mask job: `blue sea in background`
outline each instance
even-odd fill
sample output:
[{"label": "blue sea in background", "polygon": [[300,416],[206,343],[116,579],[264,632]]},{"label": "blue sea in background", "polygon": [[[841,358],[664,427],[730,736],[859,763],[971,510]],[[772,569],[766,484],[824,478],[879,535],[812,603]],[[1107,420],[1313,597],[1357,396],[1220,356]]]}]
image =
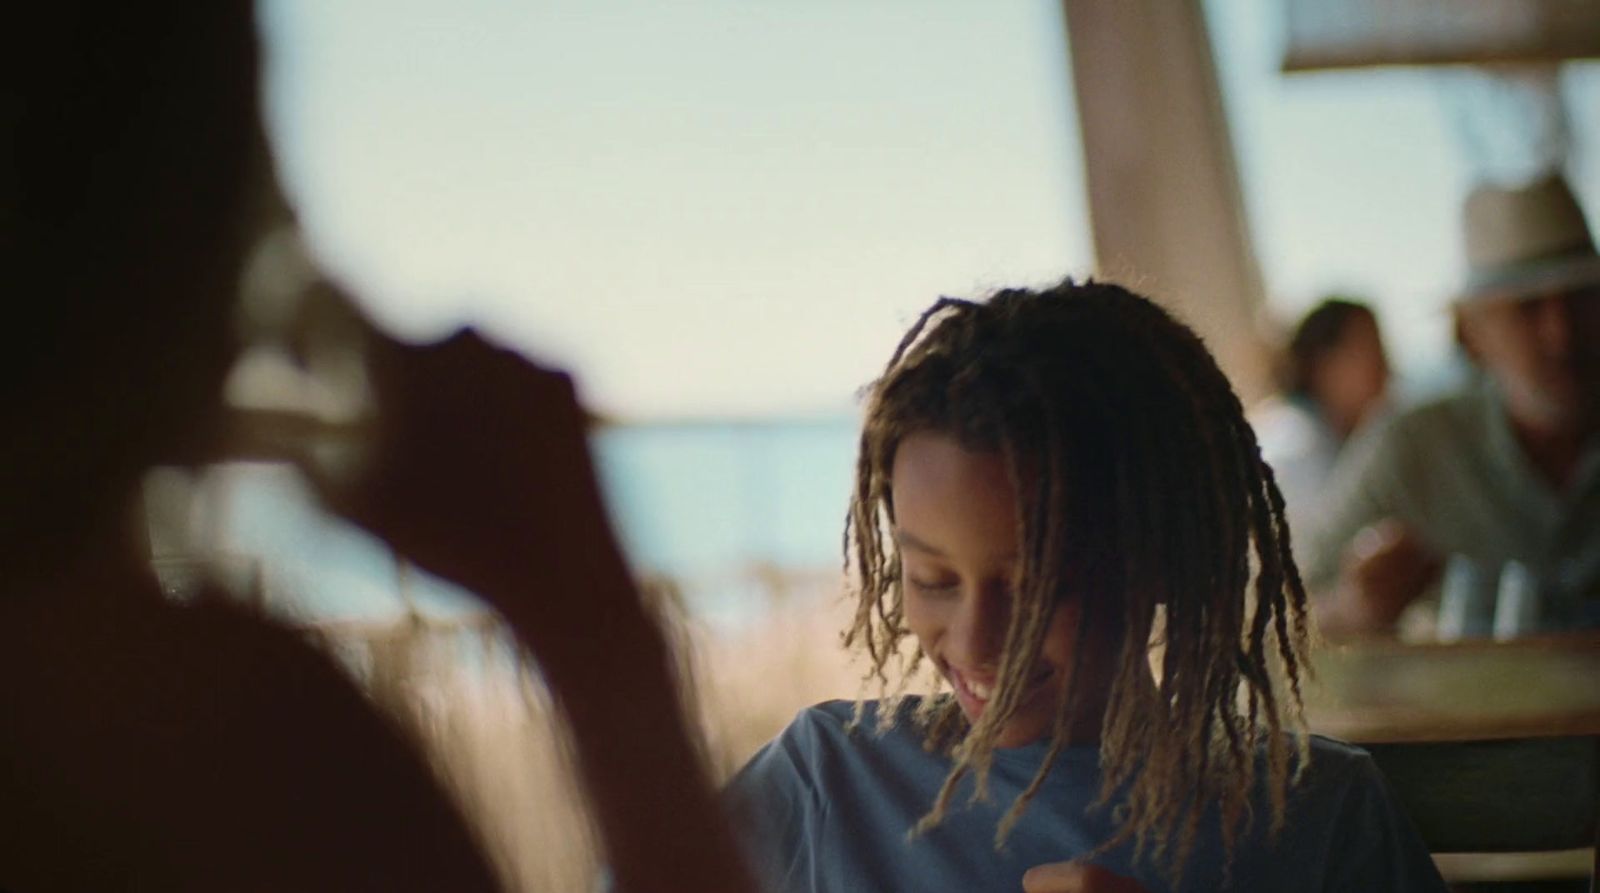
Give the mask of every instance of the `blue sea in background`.
[{"label": "blue sea in background", "polygon": [[857,427],[853,418],[781,423],[701,424],[615,427],[600,433],[593,445],[607,498],[629,554],[641,568],[688,579],[720,572],[730,560],[809,568],[838,563],[839,541],[850,489]]},{"label": "blue sea in background", "polygon": [[[671,578],[680,585],[692,616],[716,628],[736,628],[759,618],[768,605],[750,570],[760,567],[807,572],[840,567],[840,543],[853,472],[858,422],[852,415],[804,419],[611,425],[597,430],[591,444],[610,511],[631,564],[638,573]],[[413,606],[435,614],[471,610],[477,602],[444,582],[401,568],[383,543],[321,511],[294,470],[283,466],[235,465],[221,470],[214,548],[259,564],[262,594],[273,607],[308,620],[387,617]]]}]

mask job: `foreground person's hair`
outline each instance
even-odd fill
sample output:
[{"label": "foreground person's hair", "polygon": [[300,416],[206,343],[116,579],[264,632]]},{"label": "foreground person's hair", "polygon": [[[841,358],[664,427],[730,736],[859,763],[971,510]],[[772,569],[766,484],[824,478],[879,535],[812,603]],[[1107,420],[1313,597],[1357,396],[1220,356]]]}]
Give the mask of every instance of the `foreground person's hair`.
[{"label": "foreground person's hair", "polygon": [[[870,391],[845,539],[846,569],[853,572],[859,602],[845,642],[863,648],[889,700],[881,714],[892,722],[897,694],[886,671],[907,640],[900,559],[892,544],[891,470],[898,445],[913,432],[934,432],[1002,458],[1016,487],[1021,556],[995,693],[981,719],[969,725],[952,697],[927,698],[922,716],[930,745],[950,751],[955,765],[919,830],[940,822],[963,776],[976,775],[975,796],[983,794],[996,738],[1019,705],[1056,605],[1068,597],[1082,599],[1076,658],[1093,632],[1119,637],[1100,745],[1104,776],[1098,806],[1119,795],[1114,834],[1101,851],[1129,842],[1178,880],[1208,809],[1216,808],[1226,858],[1250,826],[1257,754],[1264,750],[1273,832],[1283,823],[1287,790],[1307,757],[1299,687],[1306,656],[1305,591],[1293,561],[1281,496],[1230,384],[1196,335],[1153,303],[1113,284],[1068,281],[1045,291],[1005,290],[982,302],[942,298],[919,317]],[[997,846],[1016,823],[1066,743],[1074,711],[1085,699],[1074,667],[1044,763],[997,828]],[[924,661],[917,649],[898,668],[908,679]]]}]

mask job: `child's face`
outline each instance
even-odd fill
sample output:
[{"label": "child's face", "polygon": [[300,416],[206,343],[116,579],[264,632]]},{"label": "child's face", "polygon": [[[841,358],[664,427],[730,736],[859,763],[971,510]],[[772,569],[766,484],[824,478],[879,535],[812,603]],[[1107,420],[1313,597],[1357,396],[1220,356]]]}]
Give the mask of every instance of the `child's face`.
[{"label": "child's face", "polygon": [[[920,432],[904,439],[897,449],[891,469],[896,536],[903,569],[906,623],[929,659],[950,682],[965,716],[976,722],[994,691],[1002,648],[1011,613],[1011,591],[1020,553],[1016,524],[1016,494],[999,454],[968,451],[950,436]],[[1070,599],[1055,611],[1020,706],[996,741],[1002,748],[1027,744],[1052,732],[1059,696],[1069,682],[1081,604]],[[1108,642],[1088,641],[1094,653],[1085,656],[1081,708],[1071,733],[1073,740],[1091,739],[1098,734],[1110,667]]]}]

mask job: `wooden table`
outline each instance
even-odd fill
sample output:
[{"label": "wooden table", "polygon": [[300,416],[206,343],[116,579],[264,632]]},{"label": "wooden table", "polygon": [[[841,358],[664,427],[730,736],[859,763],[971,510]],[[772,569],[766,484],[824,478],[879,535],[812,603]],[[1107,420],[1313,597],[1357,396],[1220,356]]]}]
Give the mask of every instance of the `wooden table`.
[{"label": "wooden table", "polygon": [[[1314,731],[1362,744],[1468,741],[1494,739],[1600,735],[1600,635],[1586,633],[1495,642],[1476,641],[1441,644],[1409,644],[1391,640],[1366,640],[1324,647],[1312,656],[1315,680],[1306,687],[1308,725]],[[1439,854],[1434,857],[1446,879],[1453,882],[1550,879],[1586,877],[1596,863],[1592,848],[1551,853]]]},{"label": "wooden table", "polygon": [[1359,743],[1474,740],[1502,738],[1600,734],[1600,635],[1585,633],[1520,639],[1505,642],[1473,641],[1444,644],[1410,644],[1389,640],[1363,640],[1341,645],[1325,645],[1312,656],[1315,679],[1306,686],[1307,721],[1313,731]]}]

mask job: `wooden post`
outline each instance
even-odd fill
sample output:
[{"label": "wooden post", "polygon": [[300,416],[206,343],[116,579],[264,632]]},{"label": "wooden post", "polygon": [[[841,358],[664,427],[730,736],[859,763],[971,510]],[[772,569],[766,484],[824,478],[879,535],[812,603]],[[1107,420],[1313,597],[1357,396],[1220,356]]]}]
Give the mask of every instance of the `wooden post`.
[{"label": "wooden post", "polygon": [[1251,244],[1205,22],[1199,0],[1063,0],[1084,151],[1089,206],[1098,275],[1132,286],[1175,311],[1201,334],[1247,405],[1272,391],[1270,356],[1257,330],[1257,312],[1263,301],[1263,288]]}]

